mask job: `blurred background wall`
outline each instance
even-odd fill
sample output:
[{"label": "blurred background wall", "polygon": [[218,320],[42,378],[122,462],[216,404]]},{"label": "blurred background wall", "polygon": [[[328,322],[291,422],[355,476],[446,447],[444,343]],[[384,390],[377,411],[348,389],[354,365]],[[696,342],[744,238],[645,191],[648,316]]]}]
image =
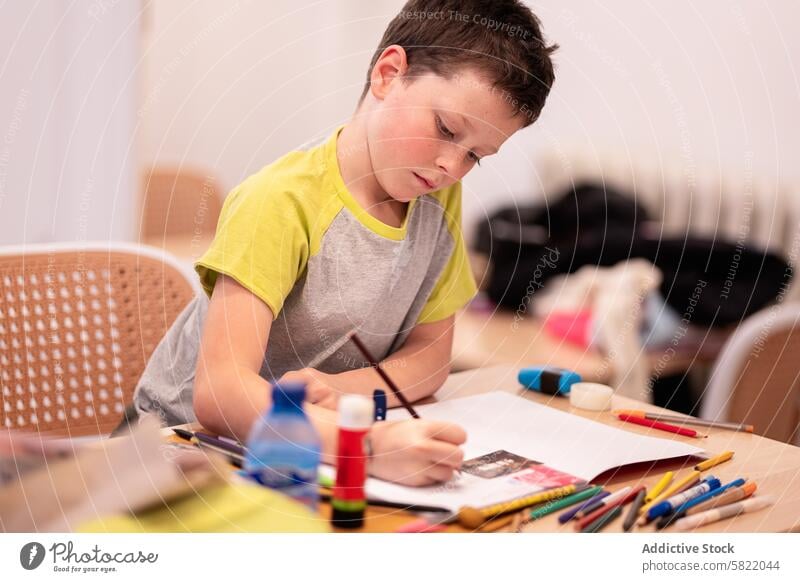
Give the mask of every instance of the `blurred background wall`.
[{"label": "blurred background wall", "polygon": [[[15,0],[4,4],[0,21],[0,243],[93,239],[139,240],[142,191],[151,167],[171,167],[197,173],[223,194],[242,179],[298,144],[327,133],[350,117],[363,85],[368,62],[388,21],[401,9],[402,1],[313,1],[109,0],[31,3]],[[800,141],[800,83],[797,72],[800,40],[794,29],[800,17],[800,4],[794,1],[608,2],[542,0],[530,3],[543,22],[546,37],[559,44],[557,82],[539,123],[511,139],[499,154],[474,170],[465,180],[465,223],[468,228],[486,213],[508,202],[534,200],[541,192],[537,159],[543,155],[569,157],[574,150],[598,159],[610,152],[632,164],[670,162],[689,181],[697,167],[722,176],[743,170],[786,183],[798,182]]]},{"label": "blurred background wall", "polygon": [[63,2],[51,0],[37,3],[15,0],[0,5],[0,245],[49,241],[128,240],[135,238],[139,190],[139,164],[135,114],[139,90],[142,42],[138,2],[116,2],[111,10],[101,11],[88,2]]}]

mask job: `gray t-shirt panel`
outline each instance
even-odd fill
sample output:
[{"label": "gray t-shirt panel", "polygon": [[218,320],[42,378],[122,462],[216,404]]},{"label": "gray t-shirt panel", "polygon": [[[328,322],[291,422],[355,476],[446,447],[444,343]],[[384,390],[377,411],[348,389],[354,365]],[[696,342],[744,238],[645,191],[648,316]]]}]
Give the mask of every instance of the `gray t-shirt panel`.
[{"label": "gray t-shirt panel", "polygon": [[[416,323],[456,244],[447,227],[444,209],[437,198],[426,194],[410,209],[405,238],[394,241],[374,232],[364,225],[345,206],[340,210],[323,236],[319,251],[309,258],[305,270],[295,284],[272,325],[260,376],[271,383],[288,371],[306,367],[321,356],[325,359],[315,367],[327,373],[338,373],[368,365],[359,351],[350,343],[339,346],[341,339],[354,328],[376,358],[383,359],[400,349]],[[192,401],[194,380],[201,335],[209,301],[205,294],[200,294],[187,305],[154,351],[135,390],[134,403],[139,414],[158,414],[163,424],[170,425],[196,421]]]}]

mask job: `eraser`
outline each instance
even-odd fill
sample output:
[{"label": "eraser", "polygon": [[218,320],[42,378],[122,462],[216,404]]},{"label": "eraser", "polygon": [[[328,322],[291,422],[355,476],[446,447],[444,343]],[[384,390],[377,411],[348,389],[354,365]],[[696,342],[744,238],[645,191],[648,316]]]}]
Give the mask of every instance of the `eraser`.
[{"label": "eraser", "polygon": [[611,409],[613,390],[610,386],[597,383],[581,382],[573,384],[570,396],[570,404],[577,408],[594,411],[602,411]]},{"label": "eraser", "polygon": [[518,375],[518,380],[521,385],[528,389],[551,395],[568,395],[572,387],[575,383],[581,382],[581,377],[577,372],[567,369],[550,366],[535,366],[533,367],[523,368]]}]

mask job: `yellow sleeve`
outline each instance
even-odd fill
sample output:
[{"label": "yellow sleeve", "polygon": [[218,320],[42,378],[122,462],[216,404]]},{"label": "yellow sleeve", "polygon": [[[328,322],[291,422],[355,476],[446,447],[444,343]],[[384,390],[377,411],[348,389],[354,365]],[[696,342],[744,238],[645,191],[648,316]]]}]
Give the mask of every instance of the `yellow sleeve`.
[{"label": "yellow sleeve", "polygon": [[307,213],[297,196],[285,187],[273,183],[266,171],[252,176],[231,192],[224,202],[215,236],[209,248],[194,264],[206,294],[210,297],[219,274],[230,276],[266,303],[277,318],[286,298],[305,268],[309,256],[310,240]]},{"label": "yellow sleeve", "polygon": [[461,228],[461,185],[459,181],[440,200],[445,208],[447,228],[454,242],[454,246],[450,257],[438,279],[418,319],[418,323],[431,323],[448,318],[471,301],[477,291],[475,280],[470,267],[469,260]]}]

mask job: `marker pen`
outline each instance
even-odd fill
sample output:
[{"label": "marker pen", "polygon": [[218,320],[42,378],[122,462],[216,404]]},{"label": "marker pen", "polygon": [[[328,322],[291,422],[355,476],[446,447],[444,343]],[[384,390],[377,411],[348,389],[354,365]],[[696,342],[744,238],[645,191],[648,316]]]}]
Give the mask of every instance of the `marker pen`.
[{"label": "marker pen", "polygon": [[710,478],[710,479],[683,492],[667,499],[649,509],[647,513],[647,519],[650,521],[667,514],[673,513],[676,508],[684,503],[720,487],[720,481],[716,478]]}]

